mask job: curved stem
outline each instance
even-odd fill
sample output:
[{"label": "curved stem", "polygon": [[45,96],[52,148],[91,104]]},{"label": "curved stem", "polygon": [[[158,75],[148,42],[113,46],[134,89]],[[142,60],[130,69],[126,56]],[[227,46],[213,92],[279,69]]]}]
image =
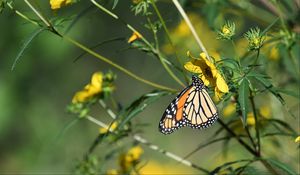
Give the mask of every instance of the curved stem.
[{"label": "curved stem", "polygon": [[15,9],[14,8],[11,4],[13,3],[11,2],[5,2],[8,7],[19,16],[29,22],[37,26],[40,26],[38,25],[40,24],[35,21],[31,19],[19,11]]},{"label": "curved stem", "polygon": [[[180,62],[180,66],[181,65],[185,64],[179,59],[178,55],[177,50],[171,38],[171,37],[170,33],[160,12],[158,9],[154,0],[151,0],[151,3],[160,21],[167,36],[167,38],[169,42],[175,53],[175,56],[178,62],[179,64]],[[186,75],[183,72],[184,77],[187,79]]]},{"label": "curved stem", "polygon": [[66,36],[62,36],[62,38],[80,48],[88,53],[105,62],[120,70],[121,71],[135,79],[151,86],[161,89],[169,91],[176,92],[177,90],[154,83],[150,81],[144,79],[140,77],[123,67],[117,64],[105,57],[104,57],[101,55],[88,48],[80,43],[74,40],[73,39]]},{"label": "curved stem", "polygon": [[50,23],[26,0],[24,0],[26,3],[36,14],[47,26],[50,30],[50,31],[69,42],[80,48],[88,53],[105,62],[120,70],[121,71],[135,79],[149,85],[154,87],[157,88],[173,92],[176,92],[177,90],[161,85],[160,85],[144,79],[140,77],[123,67],[106,58],[99,54],[88,48],[76,41],[71,38],[68,37],[60,34],[60,33],[55,30],[51,23]]},{"label": "curved stem", "polygon": [[147,16],[147,20],[149,24],[152,31],[155,42],[155,44],[156,48],[154,53],[158,58],[163,66],[171,77],[178,83],[182,86],[185,87],[185,86],[176,76],[165,62],[163,59],[159,50],[159,44],[157,36],[157,33],[153,26],[153,24],[149,16]]},{"label": "curved stem", "polygon": [[209,60],[209,61],[213,63],[213,61],[211,57],[209,55],[201,40],[200,39],[195,30],[187,15],[183,9],[178,1],[179,0],[172,0],[174,4],[175,5],[179,12],[186,22],[194,37],[197,42],[197,43],[202,51],[206,54],[206,56]]},{"label": "curved stem", "polygon": [[253,112],[255,123],[255,129],[256,133],[257,145],[256,143],[257,147],[256,150],[259,155],[261,154],[260,151],[260,146],[261,148],[260,141],[260,137],[259,126],[256,109],[255,105],[254,98],[252,90],[250,90],[250,100]]},{"label": "curved stem", "polygon": [[[141,36],[142,41],[147,45],[154,54],[155,55],[156,53],[158,57],[163,66],[171,77],[178,83],[182,86],[185,87],[185,86],[174,74],[168,66],[162,59],[160,55],[159,50],[154,48],[147,40],[147,39],[143,37],[145,36]],[[124,21],[118,16],[107,9],[98,3],[94,0],[90,0],[93,4],[101,10],[109,15],[114,18],[118,20],[121,20],[124,25],[133,32],[135,32],[139,33],[136,29],[129,24]]]}]

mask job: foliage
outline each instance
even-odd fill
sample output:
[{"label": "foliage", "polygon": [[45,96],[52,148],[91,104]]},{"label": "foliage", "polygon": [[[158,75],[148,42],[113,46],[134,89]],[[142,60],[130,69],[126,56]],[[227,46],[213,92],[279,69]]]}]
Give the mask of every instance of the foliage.
[{"label": "foliage", "polygon": [[[294,92],[288,88],[299,88],[300,76],[299,63],[300,44],[298,12],[294,7],[297,1],[271,1],[259,3],[248,1],[181,1],[181,5],[178,1],[133,0],[126,11],[133,14],[144,27],[137,30],[132,23],[119,15],[116,9],[125,7],[118,5],[121,1],[115,0],[110,2],[91,0],[89,4],[83,1],[61,0],[50,0],[47,8],[55,10],[55,15],[49,16],[44,13],[38,2],[24,1],[23,5],[27,5],[30,12],[15,9],[15,1],[1,0],[0,5],[0,12],[8,10],[14,13],[23,20],[39,28],[26,41],[21,48],[16,57],[13,67],[25,53],[33,40],[42,32],[47,31],[83,52],[79,57],[93,56],[113,67],[118,71],[97,72],[93,74],[89,83],[75,94],[72,101],[68,107],[68,111],[82,121],[87,120],[97,125],[100,129],[94,141],[83,157],[76,166],[74,172],[80,174],[135,174],[146,173],[142,168],[147,165],[147,156],[152,159],[150,154],[143,153],[154,150],[160,152],[165,156],[204,174],[247,174],[255,172],[269,172],[273,174],[297,174],[293,163],[295,159],[285,162],[281,156],[286,139],[299,141],[299,127],[285,120],[299,122],[299,116],[287,99],[292,98],[299,106],[299,92]],[[161,149],[158,143],[154,145],[140,136],[150,127],[153,133],[158,134],[156,127],[144,122],[143,113],[165,96],[174,94],[180,90],[150,81],[130,71],[122,65],[98,51],[98,47],[116,41],[121,42],[128,47],[151,57],[158,61],[171,79],[183,88],[187,85],[192,74],[198,75],[209,89],[219,109],[219,117],[218,124],[211,126],[216,130],[213,136],[196,145],[194,150],[186,150],[184,159],[171,151]],[[99,42],[92,47],[87,46],[76,40],[72,34],[66,34],[62,31],[71,31],[80,18],[87,18],[87,13],[94,10],[101,11],[119,24],[121,29],[128,31],[133,34]],[[116,86],[117,74],[125,74],[137,81],[153,88],[152,92],[146,91],[124,108],[113,94],[128,85],[124,82],[120,87]],[[197,159],[197,163],[193,163],[187,159],[211,144],[218,146],[217,152],[223,153],[222,160],[202,165],[206,158]],[[205,38],[215,44],[209,48],[205,48],[206,42],[202,33],[194,29],[195,21],[201,21],[213,34]],[[60,10],[72,9],[75,6],[80,6],[80,11],[70,19],[59,13]],[[99,108],[105,111],[111,118],[109,124],[96,117],[97,113],[92,109]],[[168,17],[161,6],[167,5],[172,6],[179,11],[171,12],[181,14],[184,20],[174,14]],[[228,152],[234,152],[233,146],[239,146],[239,151],[246,155],[243,159],[237,157],[227,158]],[[180,139],[173,139],[172,143],[184,146]],[[175,21],[179,19],[178,25],[169,25],[168,20]],[[270,154],[266,147],[278,150],[275,154]],[[191,52],[196,50],[201,57],[193,57]],[[280,109],[284,115],[271,111],[275,108]],[[97,147],[102,147],[101,154],[94,153]],[[294,152],[300,153],[298,148],[294,145]],[[141,145],[148,147],[153,150],[142,149]],[[206,130],[201,132],[211,133],[212,130]],[[243,46],[247,39],[248,44]],[[158,68],[153,67],[153,72]],[[94,29],[92,24],[89,28]],[[215,144],[220,142],[224,145]],[[127,38],[126,42],[123,37]]]}]

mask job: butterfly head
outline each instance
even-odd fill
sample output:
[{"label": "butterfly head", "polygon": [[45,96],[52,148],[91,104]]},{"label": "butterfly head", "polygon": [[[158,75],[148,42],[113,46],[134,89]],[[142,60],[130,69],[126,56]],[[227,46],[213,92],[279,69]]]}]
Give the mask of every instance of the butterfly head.
[{"label": "butterfly head", "polygon": [[192,85],[196,87],[202,87],[204,85],[203,81],[199,78],[197,77],[199,76],[193,75],[192,78]]}]

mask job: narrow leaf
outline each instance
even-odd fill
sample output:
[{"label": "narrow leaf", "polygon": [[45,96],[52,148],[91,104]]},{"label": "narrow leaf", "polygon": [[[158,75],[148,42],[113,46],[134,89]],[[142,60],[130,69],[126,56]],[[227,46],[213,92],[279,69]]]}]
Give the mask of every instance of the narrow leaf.
[{"label": "narrow leaf", "polygon": [[146,108],[150,104],[154,102],[163,96],[170,94],[169,92],[165,91],[155,91],[151,92],[142,96],[130,104],[121,115],[122,119],[122,121],[119,126],[120,128],[129,121],[131,120]]},{"label": "narrow leaf", "polygon": [[239,91],[238,101],[242,112],[242,120],[244,125],[245,125],[247,124],[246,120],[247,122],[247,116],[249,109],[248,111],[249,98],[248,100],[250,92],[249,89],[249,81],[248,83],[247,79],[243,79],[240,84]]},{"label": "narrow leaf", "polygon": [[11,69],[13,71],[17,63],[23,55],[26,50],[29,46],[29,45],[33,40],[34,39],[43,31],[45,30],[45,28],[41,28],[39,29],[29,36],[29,37],[24,43],[21,48],[21,49],[18,54],[14,60],[14,62]]},{"label": "narrow leaf", "polygon": [[283,163],[276,160],[269,158],[271,159],[267,159],[268,162],[272,165],[282,170],[288,174],[291,175],[293,175],[298,174],[287,165]]},{"label": "narrow leaf", "polygon": [[118,0],[114,0],[112,9],[113,9],[117,6],[118,2]]}]

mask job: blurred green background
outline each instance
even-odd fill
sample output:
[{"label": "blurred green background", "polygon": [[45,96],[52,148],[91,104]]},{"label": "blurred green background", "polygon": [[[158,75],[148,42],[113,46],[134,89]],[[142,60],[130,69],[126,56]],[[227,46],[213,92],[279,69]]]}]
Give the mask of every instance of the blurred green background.
[{"label": "blurred green background", "polygon": [[[83,52],[49,32],[43,32],[32,42],[17,64],[15,70],[11,70],[13,63],[22,45],[26,40],[37,28],[17,16],[7,7],[0,15],[0,136],[0,173],[61,173],[70,172],[82,158],[98,133],[99,127],[85,120],[79,121],[58,138],[64,127],[73,120],[74,116],[67,114],[66,107],[71,101],[74,94],[90,81],[90,76],[95,72],[113,70],[117,75],[116,90],[113,96],[123,107],[128,105],[146,92],[150,92],[153,88],[136,81],[90,55],[86,55],[74,63],[74,59]],[[125,40],[111,42],[98,47],[95,51],[147,79],[177,89],[182,89],[166,73],[158,60],[138,50],[130,49],[127,40],[133,34],[122,23],[113,19],[97,9],[91,6],[91,3],[82,1],[61,9],[55,12],[50,9],[49,2],[39,3],[44,15],[54,20],[60,18],[71,19],[81,11],[90,7],[89,12],[79,19],[67,34],[90,47],[100,42],[121,36]],[[166,137],[158,132],[157,126],[163,112],[174,96],[166,96],[150,106],[135,119],[137,122],[142,121],[150,124],[144,130],[142,135],[150,141],[169,151],[184,156],[214,133],[216,126],[201,132],[187,128]],[[186,51],[191,49],[195,53],[199,52],[191,35],[177,28],[181,23],[181,18],[173,5],[166,1],[158,4],[175,41],[180,58],[186,60]],[[197,164],[211,168],[220,165],[224,159],[229,161],[250,156],[234,141],[225,159],[221,151],[222,144],[216,144],[197,153],[189,159]],[[207,19],[214,17],[201,18],[209,9],[202,6],[191,6],[186,2],[188,12],[192,13],[197,31],[209,51],[222,52],[222,54],[230,54],[231,50],[226,50],[226,44],[220,41],[214,40],[216,36],[208,26]],[[278,157],[284,162],[295,168],[299,165],[297,146],[291,138],[284,138],[279,141],[284,144],[279,147],[263,146],[264,150],[271,156]],[[136,28],[147,38],[152,38],[151,33],[143,27],[144,17],[136,16],[130,11],[131,1],[121,1],[113,11]],[[143,159],[163,163],[165,169],[175,166],[185,172],[193,173],[197,172],[178,163],[144,146],[145,154]],[[238,35],[242,35],[248,26],[258,25],[264,27],[268,25],[264,22],[258,21],[247,21],[251,17],[237,16],[232,14],[226,16],[237,23]],[[299,116],[299,101],[294,98],[286,96],[288,104],[295,115]],[[100,106],[92,113],[100,120],[109,123],[111,119]],[[24,2],[14,1],[14,7],[20,11],[36,19]],[[160,37],[163,52],[168,52],[165,35],[161,30]],[[298,125],[295,120],[281,113],[280,117],[292,122],[294,129]],[[294,91],[300,90],[298,84],[294,82],[287,86]],[[268,97],[273,103],[273,109],[281,105],[274,98]],[[107,150],[101,145],[95,152],[100,155]],[[70,22],[68,22],[58,30],[65,31]],[[214,19],[221,22],[225,16]],[[271,74],[272,78],[276,79],[277,75]],[[107,7],[111,7],[111,3],[106,3]],[[276,61],[269,64],[276,66]],[[281,112],[285,109],[278,107]],[[246,46],[239,49],[246,50]],[[269,19],[273,19],[271,14]],[[222,103],[219,107],[223,107]]]}]

